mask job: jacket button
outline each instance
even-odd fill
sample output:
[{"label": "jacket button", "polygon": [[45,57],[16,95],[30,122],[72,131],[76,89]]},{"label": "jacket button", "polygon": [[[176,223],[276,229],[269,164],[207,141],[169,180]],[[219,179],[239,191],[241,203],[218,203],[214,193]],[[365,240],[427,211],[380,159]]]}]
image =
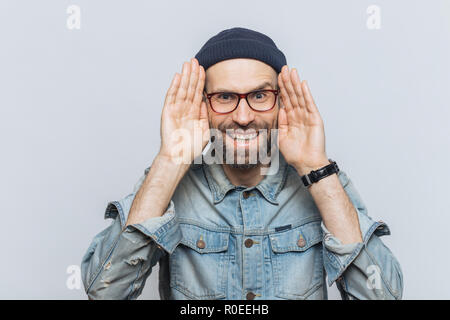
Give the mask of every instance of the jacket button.
[{"label": "jacket button", "polygon": [[253,243],[253,240],[249,238],[247,239],[246,239],[244,243],[246,245],[244,246],[248,248],[252,247]]},{"label": "jacket button", "polygon": [[300,235],[300,237],[297,242],[297,244],[299,247],[303,247],[307,244],[306,243],[304,239],[303,236]]},{"label": "jacket button", "polygon": [[246,199],[250,197],[250,192],[248,191],[244,191],[243,194],[243,198]]},{"label": "jacket button", "polygon": [[252,300],[254,299],[256,295],[252,292],[248,292],[246,296],[247,301],[248,300]]},{"label": "jacket button", "polygon": [[198,248],[203,249],[205,248],[205,242],[201,239],[199,239],[196,244]]}]

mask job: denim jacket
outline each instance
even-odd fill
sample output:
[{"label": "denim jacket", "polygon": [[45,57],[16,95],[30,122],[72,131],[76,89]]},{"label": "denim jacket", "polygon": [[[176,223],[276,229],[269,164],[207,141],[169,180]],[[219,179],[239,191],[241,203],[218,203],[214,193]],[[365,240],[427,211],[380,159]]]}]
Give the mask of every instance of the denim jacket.
[{"label": "denim jacket", "polygon": [[166,211],[161,217],[150,218],[141,223],[124,227],[133,200],[150,168],[147,168],[132,192],[121,200],[111,202],[107,205],[105,217],[113,219],[112,224],[94,237],[82,260],[81,271],[86,293],[92,299],[136,299],[141,293],[147,279],[155,265],[159,262],[159,291],[161,299],[327,299],[327,287],[335,282],[343,299],[401,299],[403,287],[402,273],[398,261],[381,240],[381,236],[391,234],[385,222],[372,220],[368,215],[367,209],[347,174],[341,169],[338,173],[339,179],[356,210],[364,243],[343,244],[326,229],[317,206],[295,169],[287,164],[281,155],[279,170],[275,175],[268,175],[255,187],[234,186],[226,177],[221,165],[193,165],[178,186]]}]

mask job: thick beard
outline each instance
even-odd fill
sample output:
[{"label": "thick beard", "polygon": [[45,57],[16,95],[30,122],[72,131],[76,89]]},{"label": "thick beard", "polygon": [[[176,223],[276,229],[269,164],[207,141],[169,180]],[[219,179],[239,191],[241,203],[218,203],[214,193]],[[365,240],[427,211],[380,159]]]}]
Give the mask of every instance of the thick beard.
[{"label": "thick beard", "polygon": [[[237,150],[234,150],[234,162],[231,164],[226,163],[226,159],[227,149],[225,141],[223,144],[223,152],[222,154],[223,158],[222,160],[224,164],[226,164],[232,168],[239,169],[249,169],[256,168],[262,164],[261,161],[259,151],[259,142],[258,145],[256,163],[236,163],[237,161]],[[266,143],[267,157],[271,156],[272,147],[271,142],[271,134],[270,130],[266,129],[268,133],[267,138],[265,142]],[[246,162],[248,162],[250,157],[248,152],[245,152],[245,156]],[[260,139],[258,135],[257,139]]]},{"label": "thick beard", "polygon": [[251,169],[256,168],[259,166],[259,163],[253,164],[238,164],[232,163],[234,164],[228,164],[231,168],[243,170]]}]

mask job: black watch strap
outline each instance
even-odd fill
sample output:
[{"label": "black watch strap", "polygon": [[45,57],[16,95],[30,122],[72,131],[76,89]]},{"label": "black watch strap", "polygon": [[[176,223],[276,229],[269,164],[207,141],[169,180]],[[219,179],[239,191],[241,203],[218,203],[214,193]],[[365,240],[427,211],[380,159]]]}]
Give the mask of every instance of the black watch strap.
[{"label": "black watch strap", "polygon": [[319,169],[311,171],[309,174],[304,175],[301,177],[303,184],[307,187],[311,186],[311,184],[317,182],[322,179],[332,174],[337,173],[339,172],[339,168],[335,161],[329,158],[328,161],[329,159],[330,164],[323,167]]}]

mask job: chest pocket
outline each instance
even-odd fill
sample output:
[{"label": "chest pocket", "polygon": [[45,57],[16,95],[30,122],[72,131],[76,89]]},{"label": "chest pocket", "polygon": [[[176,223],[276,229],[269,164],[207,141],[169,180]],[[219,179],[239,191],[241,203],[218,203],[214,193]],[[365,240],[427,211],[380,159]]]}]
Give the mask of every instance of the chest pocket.
[{"label": "chest pocket", "polygon": [[201,227],[184,223],[180,223],[180,228],[182,233],[182,237],[181,241],[169,258],[170,278],[170,287],[183,294],[186,299],[214,299],[225,298],[226,294],[226,288],[229,259],[228,245],[230,236],[229,232],[220,232],[214,231]]},{"label": "chest pocket", "polygon": [[322,239],[322,231],[320,225],[320,221],[309,223],[289,230],[271,234],[269,237],[272,251],[272,263],[274,282],[275,295],[281,298],[290,299],[306,299],[319,289],[323,284],[323,278],[324,272],[323,268],[322,247],[321,243]]}]

